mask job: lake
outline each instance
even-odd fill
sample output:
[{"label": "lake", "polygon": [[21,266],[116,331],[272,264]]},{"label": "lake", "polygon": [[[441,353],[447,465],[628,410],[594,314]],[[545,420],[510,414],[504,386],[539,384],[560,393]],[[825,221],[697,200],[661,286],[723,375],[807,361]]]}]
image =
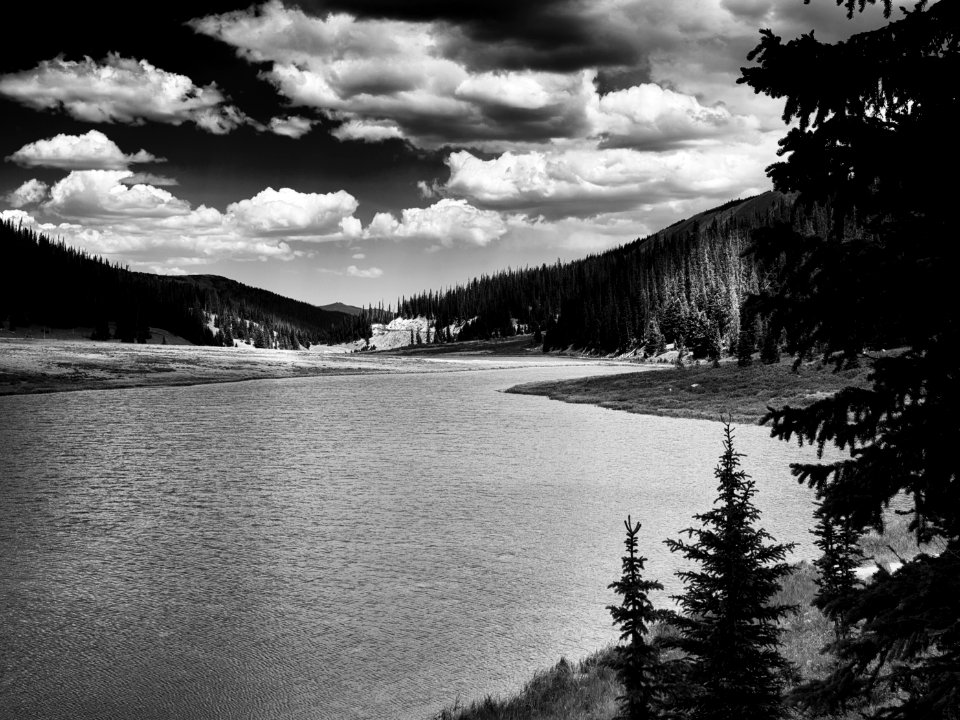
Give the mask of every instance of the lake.
[{"label": "lake", "polygon": [[[231,384],[0,397],[0,715],[5,718],[324,719],[425,719],[446,704],[517,690],[534,670],[599,649],[616,638],[606,607],[616,599],[606,586],[619,576],[624,517],[639,519],[648,572],[675,593],[677,561],[661,542],[689,525],[691,514],[708,509],[717,491],[713,470],[722,448],[720,423],[647,417],[499,392],[517,383],[620,372],[628,367],[532,362],[490,371],[477,361],[472,370],[257,381]],[[744,467],[757,481],[764,526],[780,540],[802,543],[791,559],[810,557],[811,494],[791,480],[787,465],[813,452],[771,440],[765,428],[739,427],[735,436]]]}]

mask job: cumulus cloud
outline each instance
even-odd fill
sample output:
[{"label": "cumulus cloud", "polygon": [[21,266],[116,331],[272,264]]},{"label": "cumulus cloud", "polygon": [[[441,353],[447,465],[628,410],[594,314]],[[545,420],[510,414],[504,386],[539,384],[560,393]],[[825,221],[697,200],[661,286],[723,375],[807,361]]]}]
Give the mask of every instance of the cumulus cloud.
[{"label": "cumulus cloud", "polygon": [[598,96],[590,109],[595,134],[602,138],[601,147],[630,147],[647,150],[664,150],[685,145],[695,145],[705,140],[714,140],[727,136],[744,136],[759,129],[759,122],[755,117],[733,115],[724,105],[708,107],[701,104],[695,97],[670,90],[651,83],[640,85]]},{"label": "cumulus cloud", "polygon": [[363,253],[356,253],[352,255],[352,259],[359,260],[361,260],[366,259],[366,255]]},{"label": "cumulus cloud", "polygon": [[99,63],[86,56],[82,61],[66,61],[62,56],[40,62],[34,69],[0,75],[0,94],[35,110],[62,110],[76,119],[87,122],[140,124],[149,121],[178,125],[190,122],[213,134],[225,134],[246,121],[245,115],[229,103],[216,85],[197,86],[189,77],[160,69],[148,62],[110,54]]},{"label": "cumulus cloud", "polygon": [[721,201],[740,194],[760,192],[769,186],[763,170],[763,159],[776,150],[776,138],[767,137],[757,145],[702,149],[682,149],[664,153],[651,153],[628,149],[580,149],[547,152],[505,153],[487,161],[466,151],[453,152],[445,159],[451,174],[446,182],[435,186],[436,192],[463,199],[479,207],[552,218],[572,216],[592,216],[692,198],[709,198]]},{"label": "cumulus cloud", "polygon": [[168,191],[149,185],[125,185],[120,181],[132,175],[128,170],[83,170],[73,171],[52,186],[49,201],[45,203],[44,209],[64,218],[108,218],[121,216],[159,218],[183,215],[189,212],[189,203],[174,196]]},{"label": "cumulus cloud", "polygon": [[39,203],[48,197],[49,190],[49,186],[44,182],[34,179],[30,179],[17,188],[6,195],[5,200],[14,208],[20,208],[25,206]]},{"label": "cumulus cloud", "polygon": [[275,134],[292,138],[297,139],[308,133],[311,129],[315,121],[298,116],[290,116],[286,117],[275,117],[270,119],[269,126],[269,130]]},{"label": "cumulus cloud", "polygon": [[[321,236],[334,234],[341,230],[343,221],[351,217],[358,207],[357,199],[343,190],[327,194],[301,193],[289,188],[274,189],[268,187],[252,198],[227,205],[227,215],[243,232],[254,235]],[[356,228],[350,222],[347,227]]]},{"label": "cumulus cloud", "polygon": [[131,265],[153,270],[209,263],[218,260],[291,260],[306,254],[293,243],[320,241],[349,241],[363,236],[362,224],[353,214],[358,202],[344,190],[327,194],[301,193],[288,188],[268,188],[250,198],[230,204],[224,211],[203,205],[195,207],[165,189],[144,183],[127,184],[137,179],[137,174],[122,170],[74,170],[49,188],[39,181],[29,181],[5,198],[10,204],[31,198],[32,210],[11,209],[3,211],[3,217],[64,238],[68,242],[100,255],[120,256]]},{"label": "cumulus cloud", "polygon": [[361,278],[372,279],[380,277],[384,274],[382,269],[376,267],[372,267],[364,269],[361,269],[354,265],[350,265],[347,269],[347,274],[354,277]]},{"label": "cumulus cloud", "polygon": [[26,211],[20,209],[0,210],[0,222],[10,223],[15,226],[24,225],[31,227],[35,227],[37,223],[36,219]]},{"label": "cumulus cloud", "polygon": [[366,235],[370,237],[402,239],[407,238],[430,240],[444,247],[451,247],[455,244],[485,246],[504,235],[508,229],[506,223],[498,212],[477,209],[464,200],[445,198],[426,208],[408,208],[403,210],[399,221],[391,213],[377,213],[367,228]]},{"label": "cumulus cloud", "polygon": [[51,138],[39,140],[25,145],[5,159],[26,167],[49,167],[72,170],[77,169],[107,169],[111,170],[126,169],[130,164],[165,162],[165,158],[159,158],[142,149],[132,154],[124,154],[116,144],[100,131],[91,130],[82,135],[59,134]]}]

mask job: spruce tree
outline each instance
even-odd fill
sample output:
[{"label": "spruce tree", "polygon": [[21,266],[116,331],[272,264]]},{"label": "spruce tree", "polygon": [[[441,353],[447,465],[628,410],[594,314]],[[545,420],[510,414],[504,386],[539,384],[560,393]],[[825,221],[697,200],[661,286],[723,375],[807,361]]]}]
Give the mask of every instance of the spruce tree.
[{"label": "spruce tree", "polygon": [[715,470],[719,494],[713,509],[694,516],[701,526],[684,530],[689,541],[666,540],[668,547],[699,567],[677,573],[684,584],[684,594],[674,598],[683,610],[671,618],[680,635],[670,643],[684,653],[689,696],[681,700],[696,720],[772,720],[784,714],[782,692],[791,667],[779,652],[780,630],[778,623],[793,608],[770,603],[789,567],[784,561],[793,544],[779,544],[764,530],[755,526],[761,515],[751,501],[756,491],[754,482],[739,468],[741,455],[734,450],[732,428],[724,424],[723,453]]},{"label": "spruce tree", "polygon": [[621,604],[608,606],[614,624],[621,629],[620,639],[621,643],[616,649],[616,669],[624,691],[618,698],[620,709],[616,720],[645,720],[657,716],[655,707],[660,700],[660,670],[659,649],[647,641],[646,636],[651,624],[660,617],[647,596],[651,591],[664,589],[659,582],[643,579],[642,574],[647,558],[637,554],[637,535],[642,525],[638,522],[634,525],[629,515],[625,522],[626,534],[625,545],[627,553],[622,558],[622,572],[621,579],[607,586],[622,597]]},{"label": "spruce tree", "polygon": [[[897,495],[912,504],[911,527],[918,541],[934,541],[938,555],[920,553],[896,573],[877,572],[874,581],[855,591],[843,619],[858,630],[840,644],[837,667],[820,686],[820,706],[829,710],[878,689],[888,691],[888,701],[873,711],[873,717],[934,720],[960,718],[960,459],[956,446],[960,433],[960,386],[956,350],[960,345],[960,314],[956,311],[955,276],[960,263],[960,245],[955,240],[956,181],[943,179],[921,184],[934,167],[953,168],[960,162],[960,98],[955,82],[960,66],[960,3],[944,0],[934,3],[921,2],[884,27],[829,44],[809,34],[785,43],[768,30],[749,57],[758,65],[743,70],[742,82],[771,97],[785,99],[784,120],[793,126],[781,141],[782,160],[767,169],[777,190],[796,193],[798,206],[825,208],[821,228],[778,227],[754,239],[757,258],[781,258],[784,271],[774,290],[757,298],[752,305],[782,322],[798,360],[813,351],[835,366],[869,365],[869,387],[847,389],[804,408],[779,407],[768,415],[774,436],[824,446],[830,443],[850,455],[834,462],[795,464],[793,474],[816,490],[830,522],[848,522],[853,530],[883,526],[884,510]],[[865,0],[843,0],[851,15]]]},{"label": "spruce tree", "polygon": [[850,624],[845,614],[859,584],[855,572],[863,561],[863,553],[859,544],[861,535],[846,518],[834,519],[824,513],[820,503],[815,513],[817,520],[813,533],[817,539],[813,542],[822,552],[814,562],[818,572],[818,592],[812,604],[822,611],[834,622],[836,638],[840,641],[847,636]]},{"label": "spruce tree", "polygon": [[759,323],[756,317],[743,313],[741,315],[739,334],[736,345],[736,350],[738,366],[744,367],[752,365],[753,361],[752,355],[756,351],[757,337],[757,327]]},{"label": "spruce tree", "polygon": [[[849,611],[860,583],[854,572],[864,559],[859,544],[860,535],[846,519],[835,520],[824,513],[821,503],[815,513],[817,522],[812,532],[816,538],[815,544],[822,553],[814,562],[818,572],[817,581],[818,591],[812,604],[819,609],[834,623],[834,637],[820,650],[833,656],[832,672],[825,677],[814,678],[795,688],[790,695],[792,703],[814,713],[833,710],[846,711],[851,687],[861,687],[863,682],[837,659],[854,631],[849,620]],[[824,702],[824,698],[834,698],[834,703]]]}]

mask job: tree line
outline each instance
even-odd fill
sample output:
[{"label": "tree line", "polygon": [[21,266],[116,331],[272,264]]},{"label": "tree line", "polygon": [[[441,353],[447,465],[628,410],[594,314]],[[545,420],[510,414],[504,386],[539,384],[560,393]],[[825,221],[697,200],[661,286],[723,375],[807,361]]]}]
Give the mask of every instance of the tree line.
[{"label": "tree line", "polygon": [[793,195],[772,192],[751,198],[735,200],[619,248],[573,262],[510,270],[479,278],[445,291],[430,291],[398,300],[399,314],[404,317],[424,316],[432,319],[439,337],[450,324],[462,324],[459,340],[502,337],[522,332],[533,333],[544,350],[574,348],[609,353],[636,350],[655,355],[670,343],[696,357],[717,357],[723,353],[753,352],[767,345],[779,348],[782,342],[780,329],[769,326],[763,316],[743,312],[745,297],[768,287],[775,279],[779,268],[778,261],[745,254],[753,230],[785,222],[804,231],[825,226],[826,208],[796,206]]},{"label": "tree line", "polygon": [[33,325],[61,328],[90,327],[93,339],[147,342],[151,327],[161,328],[198,345],[233,345],[234,338],[262,347],[295,349],[317,343],[347,342],[369,336],[376,310],[372,308],[356,316],[326,310],[218,276],[163,276],[133,271],[8,220],[0,224],[0,267],[5,279],[0,285],[0,317],[11,329]]}]

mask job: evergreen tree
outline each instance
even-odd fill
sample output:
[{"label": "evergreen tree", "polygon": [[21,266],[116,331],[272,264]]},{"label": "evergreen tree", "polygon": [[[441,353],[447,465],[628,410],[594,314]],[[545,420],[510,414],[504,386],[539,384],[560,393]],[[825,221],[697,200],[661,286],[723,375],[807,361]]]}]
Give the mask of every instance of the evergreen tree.
[{"label": "evergreen tree", "polygon": [[752,356],[756,348],[756,330],[757,322],[755,318],[751,317],[743,317],[741,321],[740,331],[737,340],[737,361],[739,366],[743,367],[750,366],[753,362]]},{"label": "evergreen tree", "polygon": [[732,428],[726,423],[724,430],[723,453],[714,474],[719,481],[718,496],[714,509],[694,516],[702,525],[685,530],[689,541],[666,540],[669,549],[698,564],[700,569],[678,572],[686,588],[683,595],[675,597],[684,612],[671,618],[680,635],[670,643],[684,652],[690,696],[683,699],[696,720],[772,720],[784,714],[782,691],[791,666],[779,653],[780,629],[777,622],[793,608],[770,603],[789,567],[784,560],[792,544],[776,544],[766,531],[755,526],[761,515],[751,502],[756,490],[753,481],[739,467],[741,454],[734,451]]},{"label": "evergreen tree", "polygon": [[[938,555],[919,554],[896,573],[877,572],[874,581],[855,591],[842,618],[858,630],[840,644],[837,666],[819,687],[819,706],[830,710],[879,688],[889,690],[887,704],[873,711],[874,718],[935,720],[960,717],[960,469],[956,445],[960,432],[960,378],[955,347],[960,347],[960,323],[954,288],[960,245],[954,241],[956,182],[941,180],[920,185],[916,179],[930,176],[931,166],[955,167],[960,159],[960,140],[956,131],[960,100],[954,81],[960,66],[960,2],[921,3],[885,26],[833,44],[820,42],[811,34],[785,43],[768,30],[750,56],[758,65],[744,70],[742,79],[757,91],[785,101],[784,120],[794,125],[780,142],[784,160],[767,169],[778,191],[796,193],[799,206],[819,203],[828,210],[818,228],[776,228],[755,238],[757,258],[780,257],[784,271],[773,289],[757,298],[754,306],[776,317],[787,330],[797,362],[812,351],[837,367],[870,364],[869,388],[847,389],[804,408],[779,408],[767,415],[775,436],[823,446],[831,443],[851,455],[835,462],[798,464],[792,470],[823,499],[822,516],[833,523],[848,522],[853,530],[882,526],[884,510],[895,496],[907,497],[912,507],[911,527],[919,541],[937,541]],[[850,15],[864,0],[843,0]],[[881,348],[902,348],[889,355]]]},{"label": "evergreen tree", "polygon": [[626,536],[625,545],[627,554],[622,557],[622,578],[608,586],[622,597],[621,604],[608,606],[614,624],[621,628],[620,640],[622,644],[616,648],[616,669],[624,691],[618,698],[620,709],[617,720],[645,720],[655,716],[655,706],[660,700],[660,668],[659,649],[646,640],[650,625],[661,616],[653,607],[648,597],[651,591],[664,589],[659,582],[642,579],[642,573],[647,558],[637,554],[637,535],[641,526],[639,522],[633,525],[630,516],[625,520]]},{"label": "evergreen tree", "polygon": [[827,615],[834,622],[837,639],[844,639],[850,630],[846,614],[859,582],[854,571],[863,563],[863,553],[859,544],[861,535],[846,518],[834,519],[824,513],[822,504],[818,504],[815,514],[817,521],[813,533],[817,539],[814,543],[822,553],[814,562],[818,572],[817,584],[819,589],[813,604]]},{"label": "evergreen tree", "polygon": [[665,349],[665,341],[656,317],[654,315],[650,320],[647,326],[644,342],[644,351],[649,356],[661,354]]}]

